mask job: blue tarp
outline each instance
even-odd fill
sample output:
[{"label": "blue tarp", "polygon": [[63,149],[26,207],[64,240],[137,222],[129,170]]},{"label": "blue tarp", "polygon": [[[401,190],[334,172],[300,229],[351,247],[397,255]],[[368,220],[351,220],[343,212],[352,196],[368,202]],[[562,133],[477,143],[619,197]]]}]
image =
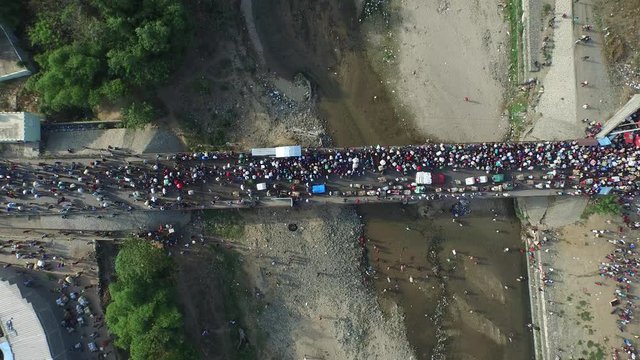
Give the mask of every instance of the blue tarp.
[{"label": "blue tarp", "polygon": [[611,187],[601,187],[598,193],[600,195],[606,195],[610,193],[613,188]]},{"label": "blue tarp", "polygon": [[612,144],[610,139],[608,137],[605,137],[597,139],[600,146],[608,146]]},{"label": "blue tarp", "polygon": [[312,193],[315,194],[322,194],[326,192],[326,188],[325,184],[319,184],[315,185],[312,185]]}]

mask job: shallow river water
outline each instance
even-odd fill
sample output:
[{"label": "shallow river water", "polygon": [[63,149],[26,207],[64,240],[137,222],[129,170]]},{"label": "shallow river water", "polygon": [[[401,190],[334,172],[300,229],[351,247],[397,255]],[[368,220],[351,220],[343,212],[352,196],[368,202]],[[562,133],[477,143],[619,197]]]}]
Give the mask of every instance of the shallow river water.
[{"label": "shallow river water", "polygon": [[384,304],[398,303],[404,311],[409,341],[415,347],[419,359],[430,359],[439,353],[449,359],[531,359],[531,337],[525,325],[528,321],[528,297],[526,281],[519,281],[518,277],[525,274],[525,258],[520,252],[520,227],[509,202],[485,200],[486,203],[472,204],[472,214],[455,221],[446,209],[449,204],[437,204],[438,210],[432,208],[427,216],[421,215],[422,209],[415,206],[387,205],[360,206],[359,211],[365,221],[365,229],[369,242],[370,264],[376,271],[375,286]]}]

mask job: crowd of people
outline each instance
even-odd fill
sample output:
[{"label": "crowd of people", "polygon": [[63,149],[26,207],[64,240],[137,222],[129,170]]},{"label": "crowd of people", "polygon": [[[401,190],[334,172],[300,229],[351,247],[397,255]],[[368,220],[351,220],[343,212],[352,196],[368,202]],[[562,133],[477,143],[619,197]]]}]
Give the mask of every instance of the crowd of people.
[{"label": "crowd of people", "polygon": [[[301,156],[284,158],[254,157],[243,153],[225,152],[171,154],[149,159],[133,159],[125,152],[109,148],[110,155],[88,163],[66,162],[32,164],[8,163],[0,177],[0,195],[6,196],[7,211],[24,210],[25,204],[19,200],[55,197],[55,203],[49,203],[46,209],[61,208],[63,212],[75,206],[73,201],[84,193],[92,194],[97,202],[83,207],[94,209],[119,205],[131,211],[135,205],[131,200],[142,202],[146,207],[162,209],[173,207],[207,206],[221,199],[228,202],[239,197],[230,194],[257,195],[256,184],[280,185],[290,189],[292,183],[300,184],[301,196],[311,196],[310,186],[315,183],[325,183],[329,186],[385,175],[389,175],[410,188],[415,172],[438,170],[472,170],[481,173],[521,173],[531,171],[544,171],[552,177],[566,179],[568,185],[579,193],[592,194],[599,192],[602,187],[610,187],[616,191],[634,194],[638,192],[640,170],[637,165],[640,149],[622,142],[615,142],[610,146],[583,146],[574,141],[535,143],[431,144],[417,146],[395,147],[376,146],[353,149],[306,149]],[[127,192],[125,199],[113,194]]]},{"label": "crowd of people", "polygon": [[[638,270],[640,267],[640,257],[637,250],[636,242],[627,239],[626,236],[616,236],[608,241],[615,245],[614,251],[606,256],[606,261],[601,263],[599,267],[599,273],[602,277],[611,279],[616,282],[616,287],[613,300],[610,302],[613,309],[612,314],[617,315],[617,326],[620,331],[624,332],[628,324],[633,320],[636,307],[635,302],[638,297],[632,294],[636,291],[632,288],[638,280]],[[625,339],[622,351],[628,354],[631,358],[635,358],[638,354],[637,349],[632,345],[630,341]],[[603,235],[608,231],[598,230],[592,230],[599,237]]]}]

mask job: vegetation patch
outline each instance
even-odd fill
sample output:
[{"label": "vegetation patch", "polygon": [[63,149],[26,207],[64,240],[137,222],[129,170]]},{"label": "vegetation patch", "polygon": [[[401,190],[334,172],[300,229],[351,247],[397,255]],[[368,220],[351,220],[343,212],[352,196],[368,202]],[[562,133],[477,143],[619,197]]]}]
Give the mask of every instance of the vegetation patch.
[{"label": "vegetation patch", "polygon": [[237,210],[208,210],[204,212],[206,224],[206,228],[209,233],[215,236],[230,239],[239,239],[244,233],[244,224],[242,221],[242,217]]},{"label": "vegetation patch", "polygon": [[528,221],[528,218],[526,213],[520,205],[519,207],[519,202],[516,207],[515,205],[515,212],[516,216],[520,221],[524,223],[524,222]]},{"label": "vegetation patch", "polygon": [[131,360],[162,359],[197,359],[196,355],[185,339],[182,316],[178,309],[175,292],[174,265],[173,261],[162,249],[155,247],[149,242],[135,238],[129,238],[124,243],[115,260],[115,269],[117,280],[109,285],[111,301],[106,310],[106,323],[116,337],[114,345],[128,351]]},{"label": "vegetation patch", "polygon": [[516,138],[524,131],[526,123],[526,116],[528,105],[528,94],[524,93],[520,93],[515,99],[514,97],[508,107],[509,119],[512,133],[512,137]]},{"label": "vegetation patch", "polygon": [[522,59],[523,53],[523,49],[522,36],[524,29],[521,19],[523,14],[522,3],[520,0],[509,0],[505,8],[506,21],[508,21],[510,30],[509,32],[510,54],[509,77],[512,82],[516,83],[518,82],[523,71],[523,63]]},{"label": "vegetation patch", "polygon": [[585,209],[582,216],[583,218],[587,218],[591,215],[595,213],[605,215],[618,215],[622,214],[622,206],[620,203],[617,195],[604,195],[591,200],[587,207]]},{"label": "vegetation patch", "polygon": [[601,345],[590,340],[587,342],[587,346],[588,350],[584,350],[581,354],[585,355],[587,360],[604,360],[605,356],[604,351]]},{"label": "vegetation patch", "polygon": [[124,109],[123,114],[123,126],[130,128],[139,128],[153,121],[157,114],[156,109],[152,105],[145,101],[141,102],[134,102]]},{"label": "vegetation patch", "polygon": [[187,110],[177,116],[181,119],[180,123],[185,133],[188,147],[193,150],[219,150],[227,148],[228,138],[228,132],[237,124],[239,113],[233,108],[222,111],[215,112],[210,115],[210,120],[206,121],[206,125],[201,125],[201,120],[193,113]]},{"label": "vegetation patch", "polygon": [[524,75],[524,45],[522,38],[524,27],[522,20],[523,9],[521,1],[517,0],[509,0],[504,9],[505,20],[509,23],[509,42],[510,46],[509,61],[509,79],[511,86],[506,105],[510,126],[510,131],[509,138],[514,139],[519,138],[525,129],[529,102],[529,90],[517,88]]},{"label": "vegetation patch", "polygon": [[210,248],[214,255],[214,260],[210,267],[212,272],[221,276],[223,285],[222,291],[226,319],[238,328],[230,333],[232,343],[241,343],[232,357],[230,358],[238,360],[253,360],[258,359],[257,348],[262,340],[260,336],[256,336],[258,344],[244,343],[239,340],[239,334],[241,328],[244,331],[257,331],[256,335],[260,335],[258,329],[252,325],[250,328],[241,326],[247,321],[245,315],[250,311],[255,313],[260,309],[255,308],[256,301],[254,295],[249,291],[245,285],[245,279],[242,267],[242,260],[239,253],[232,250],[219,247],[211,246]]},{"label": "vegetation patch", "polygon": [[584,321],[589,321],[593,320],[593,317],[590,312],[586,311],[582,311],[584,312],[579,313],[580,318]]},{"label": "vegetation patch", "polygon": [[388,0],[365,0],[363,4],[362,10],[360,16],[359,21],[364,21],[372,17],[381,16],[386,26],[389,27],[391,22],[391,15],[388,9]]},{"label": "vegetation patch", "polygon": [[[82,1],[78,0],[55,1],[36,0],[29,2],[29,10],[35,14],[33,22],[27,25],[27,33],[40,71],[27,82],[27,89],[40,94],[40,110],[47,114],[73,109],[91,109],[104,103],[113,103],[124,98],[146,98],[158,86],[166,81],[181,58],[188,26],[181,0],[136,1],[132,0],[113,1],[101,0]],[[149,104],[132,106],[138,109],[145,109]],[[127,124],[140,125],[135,121],[128,121]]]}]

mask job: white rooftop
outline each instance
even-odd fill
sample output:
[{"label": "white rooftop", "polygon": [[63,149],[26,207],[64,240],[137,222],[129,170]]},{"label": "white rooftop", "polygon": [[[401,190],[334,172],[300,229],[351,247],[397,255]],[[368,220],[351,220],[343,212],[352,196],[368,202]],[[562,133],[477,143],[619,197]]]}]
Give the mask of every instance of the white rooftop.
[{"label": "white rooftop", "polygon": [[33,114],[26,112],[0,112],[0,142],[8,143],[15,142],[34,142],[40,140],[40,119]]},{"label": "white rooftop", "polygon": [[297,145],[295,146],[283,146],[272,148],[256,148],[252,149],[252,156],[275,156],[276,158],[297,157],[301,156],[301,146]]},{"label": "white rooftop", "polygon": [[[0,324],[5,336],[0,339],[0,349],[4,354],[4,359],[27,360],[50,360],[52,358],[46,336],[43,328],[31,304],[26,301],[22,296],[17,286],[5,281],[0,281]],[[5,353],[8,347],[12,353]],[[9,329],[9,323],[13,330]]]}]

